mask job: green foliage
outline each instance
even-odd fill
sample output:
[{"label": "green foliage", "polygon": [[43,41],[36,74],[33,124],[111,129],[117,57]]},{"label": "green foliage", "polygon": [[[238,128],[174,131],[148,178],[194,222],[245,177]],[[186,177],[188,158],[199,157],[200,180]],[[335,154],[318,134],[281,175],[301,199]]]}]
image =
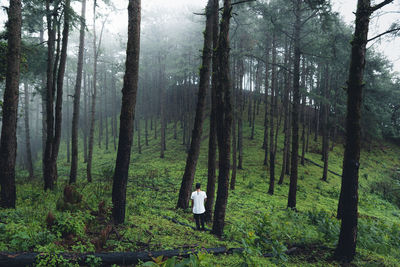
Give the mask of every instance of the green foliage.
[{"label": "green foliage", "polygon": [[97,267],[102,265],[102,261],[101,258],[97,257],[93,255],[88,255],[86,258],[85,263],[90,267]]},{"label": "green foliage", "polygon": [[36,266],[41,267],[53,266],[64,267],[78,267],[79,265],[80,264],[70,262],[70,261],[66,259],[60,254],[50,254],[44,253],[46,254],[39,254],[37,257],[36,262]]},{"label": "green foliage", "polygon": [[160,256],[156,258],[153,258],[153,261],[146,262],[140,265],[140,266],[147,267],[193,267],[208,266],[212,266],[210,265],[204,264],[204,262],[207,256],[207,253],[204,253],[200,252],[197,254],[192,254],[187,258],[180,260],[176,257],[177,256],[164,260],[164,256]]}]

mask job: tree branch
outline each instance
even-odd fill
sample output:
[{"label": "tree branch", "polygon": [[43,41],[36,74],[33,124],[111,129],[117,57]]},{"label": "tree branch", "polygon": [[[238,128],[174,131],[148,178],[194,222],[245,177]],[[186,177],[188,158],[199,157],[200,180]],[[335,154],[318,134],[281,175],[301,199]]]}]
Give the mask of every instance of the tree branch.
[{"label": "tree branch", "polygon": [[372,13],[388,4],[392,3],[395,0],[386,0],[376,5],[371,7],[370,9],[371,13]]},{"label": "tree branch", "polygon": [[382,37],[382,36],[393,32],[400,31],[400,28],[393,28],[395,29],[391,29],[384,32],[372,38],[367,40],[367,42],[369,42],[379,38]]}]

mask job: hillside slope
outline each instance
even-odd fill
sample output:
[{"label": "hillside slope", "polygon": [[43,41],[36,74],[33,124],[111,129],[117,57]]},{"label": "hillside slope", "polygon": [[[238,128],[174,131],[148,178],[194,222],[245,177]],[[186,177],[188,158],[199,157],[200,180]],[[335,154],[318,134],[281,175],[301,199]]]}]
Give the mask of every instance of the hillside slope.
[{"label": "hillside slope", "polygon": [[[254,140],[249,140],[250,130],[244,122],[244,155],[243,170],[238,170],[236,189],[229,194],[224,238],[220,240],[206,232],[198,232],[186,226],[175,223],[170,218],[194,226],[191,210],[175,210],[181,178],[183,174],[186,154],[179,134],[177,140],[173,139],[172,130],[167,131],[167,149],[164,160],[159,158],[159,141],[153,139],[154,134],[150,134],[149,146],[142,145],[142,154],[138,154],[136,131],[127,194],[127,220],[125,224],[104,234],[107,228],[111,202],[112,173],[116,154],[111,148],[108,152],[95,146],[93,166],[95,181],[89,185],[85,180],[85,167],[80,156],[77,190],[83,195],[83,202],[60,209],[63,189],[68,180],[69,165],[66,161],[64,147],[59,160],[59,173],[58,187],[55,192],[42,192],[41,181],[26,183],[24,171],[19,172],[17,191],[18,196],[17,209],[13,211],[0,210],[0,251],[33,251],[48,252],[73,251],[77,252],[94,251],[130,251],[199,248],[208,248],[221,246],[245,248],[246,253],[222,256],[206,255],[202,261],[204,265],[232,266],[244,262],[257,266],[339,266],[331,258],[339,233],[340,223],[335,217],[340,188],[340,177],[329,173],[328,183],[321,181],[322,168],[308,162],[303,166],[299,165],[299,178],[297,200],[298,212],[286,210],[289,178],[285,177],[284,185],[276,185],[274,196],[267,194],[269,178],[268,168],[263,166],[264,152],[261,148],[263,137],[263,117],[261,113],[257,118]],[[398,199],[391,190],[396,182],[400,181],[400,148],[385,142],[375,142],[370,147],[370,151],[363,150],[361,154],[359,205],[359,232],[357,256],[353,264],[357,266],[400,266],[400,208],[394,204]],[[196,174],[195,182],[201,182],[204,189],[207,182],[207,152],[208,138],[204,138]],[[329,156],[329,169],[341,175],[343,145],[337,144]],[[276,163],[276,177],[280,175],[283,137],[280,130]],[[322,165],[320,153],[306,153],[306,158]],[[310,151],[317,151],[321,148],[320,139],[315,143],[310,137]],[[283,251],[294,246],[299,248],[293,255],[287,256]],[[55,216],[51,227],[46,219],[49,211]],[[266,258],[257,254],[271,252],[274,256]],[[206,121],[204,133],[208,134]],[[40,162],[35,167],[40,171]]]}]

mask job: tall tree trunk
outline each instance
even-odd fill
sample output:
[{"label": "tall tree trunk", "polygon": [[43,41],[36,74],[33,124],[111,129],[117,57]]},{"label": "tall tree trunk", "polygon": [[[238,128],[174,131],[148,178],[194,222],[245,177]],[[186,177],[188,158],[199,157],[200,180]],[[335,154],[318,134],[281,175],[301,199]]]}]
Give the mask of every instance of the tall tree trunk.
[{"label": "tall tree trunk", "polygon": [[88,140],[88,126],[87,128],[88,122],[88,98],[88,94],[90,86],[88,85],[89,79],[85,72],[84,72],[83,76],[84,90],[84,123],[83,128],[82,126],[84,137],[83,135],[84,147],[84,163],[88,162],[87,161],[88,155],[87,138]]},{"label": "tall tree trunk", "polygon": [[270,137],[269,152],[270,160],[269,158],[270,167],[269,165],[270,177],[268,194],[273,195],[274,191],[275,177],[275,160],[274,137],[274,118],[276,109],[275,104],[276,93],[275,92],[277,88],[277,80],[276,63],[277,59],[276,44],[276,35],[274,31],[272,41],[272,68],[271,87],[270,110],[270,132],[269,139]]},{"label": "tall tree trunk", "polygon": [[299,90],[300,66],[300,58],[301,54],[300,47],[301,16],[301,0],[297,0],[295,3],[295,8],[294,43],[294,53],[293,86],[293,99],[292,122],[292,144],[291,165],[290,182],[288,200],[288,208],[296,209],[296,193],[297,189],[298,169],[298,162],[299,132],[299,116],[300,94]]},{"label": "tall tree trunk", "polygon": [[[236,74],[236,65],[234,62],[233,67],[233,75],[232,80],[234,81],[233,90],[233,100],[232,102],[234,103],[233,110],[232,131],[232,168],[230,185],[230,189],[233,190],[235,189],[237,170],[237,148],[236,133],[237,111],[238,102],[237,99],[237,95]],[[253,112],[253,120],[255,120],[255,115]],[[254,128],[254,123],[253,125],[253,130]],[[255,113],[255,108],[254,111]]]},{"label": "tall tree trunk", "polygon": [[238,121],[238,164],[237,168],[241,170],[243,169],[243,121],[244,103],[243,82],[244,72],[244,68],[243,59],[241,56],[238,61],[239,81],[238,109],[239,107]]},{"label": "tall tree trunk", "polygon": [[30,125],[29,127],[30,118],[29,113],[30,115],[29,106],[30,101],[29,94],[29,89],[28,84],[25,80],[24,85],[24,91],[25,99],[24,103],[25,113],[25,129],[26,149],[26,158],[29,175],[29,179],[32,180],[34,176],[31,147],[30,134]]},{"label": "tall tree trunk", "polygon": [[46,89],[46,128],[47,132],[46,135],[45,150],[43,162],[44,190],[48,189],[52,190],[54,187],[54,182],[49,174],[52,170],[50,169],[53,139],[54,125],[54,117],[53,112],[54,106],[53,99],[54,99],[53,95],[54,63],[54,53],[55,31],[53,27],[53,18],[51,14],[50,5],[51,0],[46,0],[46,10],[48,38],[47,59],[47,66]]},{"label": "tall tree trunk", "polygon": [[[67,0],[64,9],[64,20],[61,50],[57,75],[57,80],[54,76],[57,69],[57,59],[53,67],[48,65],[47,98],[47,135],[45,156],[44,165],[44,178],[45,182],[44,189],[53,189],[57,178],[57,160],[61,138],[62,118],[63,82],[66,65],[69,31],[70,9],[70,0]],[[54,28],[55,18],[52,24],[48,14],[48,29],[49,33],[48,48],[48,64],[54,63],[52,59],[53,57],[53,45],[49,43],[54,43]],[[56,90],[55,117],[53,114],[53,107],[54,93]],[[46,2],[47,10],[49,11],[50,2]]]},{"label": "tall tree trunk", "polygon": [[2,124],[0,150],[0,183],[1,187],[0,196],[0,206],[3,208],[15,208],[16,197],[15,176],[15,166],[17,147],[17,139],[16,135],[18,108],[19,80],[20,72],[21,48],[21,0],[11,0],[8,12],[8,38],[7,59],[6,82],[4,93],[2,112]]},{"label": "tall tree trunk", "polygon": [[269,80],[269,61],[270,47],[269,40],[267,40],[266,47],[266,51],[265,76],[265,93],[264,97],[265,97],[264,101],[265,105],[264,124],[264,139],[263,143],[264,155],[264,163],[263,161],[264,166],[268,166],[268,155],[269,151],[268,147],[268,128],[269,124],[268,115],[268,100]]},{"label": "tall tree trunk", "polygon": [[304,57],[303,56],[302,69],[302,73],[301,86],[303,91],[302,94],[301,118],[302,130],[301,138],[302,144],[301,163],[303,167],[305,163],[305,144],[306,146],[305,139],[306,119],[305,115],[306,109],[306,95],[307,91],[306,86],[306,65]]},{"label": "tall tree trunk", "polygon": [[329,108],[329,92],[330,80],[328,66],[326,66],[325,75],[324,97],[323,111],[322,115],[323,115],[322,121],[323,119],[323,144],[322,151],[324,164],[323,169],[323,174],[322,179],[323,181],[327,181],[328,168],[328,164],[329,142],[329,126],[328,122]]},{"label": "tall tree trunk", "polygon": [[164,153],[166,149],[165,145],[166,115],[166,95],[164,86],[165,86],[164,78],[165,72],[165,57],[163,57],[163,62],[161,62],[161,55],[159,55],[158,61],[160,70],[159,73],[159,84],[158,84],[160,92],[159,97],[160,95],[160,120],[161,126],[160,130],[161,134],[160,143],[160,158],[164,158]]},{"label": "tall tree trunk", "polygon": [[347,103],[346,130],[346,141],[343,164],[343,169],[341,191],[339,203],[339,209],[341,207],[338,212],[342,220],[339,239],[335,252],[335,258],[344,261],[350,261],[354,258],[356,251],[358,212],[358,177],[360,153],[360,143],[361,129],[360,125],[363,77],[363,73],[365,65],[367,37],[368,36],[369,18],[372,13],[387,4],[393,2],[393,0],[386,0],[375,6],[371,7],[370,0],[359,0],[357,6],[355,31],[353,39],[351,44],[352,48],[347,91],[348,96]]},{"label": "tall tree trunk", "polygon": [[72,122],[71,137],[71,147],[72,151],[71,160],[71,165],[69,183],[71,184],[76,182],[77,171],[78,163],[78,129],[79,123],[80,101],[82,79],[83,63],[84,50],[85,30],[86,0],[82,0],[81,17],[80,31],[79,44],[78,57],[77,70],[76,81],[74,91],[73,114]]},{"label": "tall tree trunk", "polygon": [[225,214],[228,197],[230,159],[231,137],[232,111],[230,90],[231,86],[229,66],[229,30],[231,14],[231,0],[224,0],[224,6],[222,18],[220,26],[220,32],[217,53],[218,67],[217,71],[218,75],[218,88],[216,96],[217,102],[217,135],[219,154],[219,166],[218,185],[213,224],[212,233],[218,236],[222,236],[225,222]]},{"label": "tall tree trunk", "polygon": [[202,58],[202,67],[200,70],[200,79],[195,118],[190,147],[186,162],[185,171],[182,180],[177,206],[177,208],[187,209],[189,202],[189,198],[193,183],[198,158],[200,151],[200,147],[202,132],[206,94],[209,88],[211,67],[213,34],[213,17],[215,13],[213,10],[213,0],[209,0],[206,9],[206,25],[204,33],[204,42]]},{"label": "tall tree trunk", "polygon": [[[284,177],[286,173],[287,161],[287,155],[289,152],[288,146],[289,146],[289,111],[289,92],[290,88],[289,73],[285,71],[284,76],[284,94],[283,98],[284,120],[284,144],[282,160],[282,167],[280,177],[278,184],[280,185],[283,183]],[[286,40],[285,51],[285,66],[289,66],[290,62],[289,57],[290,59],[291,52]]]},{"label": "tall tree trunk", "polygon": [[126,64],[126,69],[124,79],[124,83],[122,91],[122,102],[120,120],[120,126],[117,157],[112,190],[112,201],[113,205],[112,212],[114,223],[119,224],[125,222],[126,191],[133,135],[133,125],[138,84],[138,80],[140,40],[141,0],[129,0],[128,13],[129,18],[128,29],[128,38]]},{"label": "tall tree trunk", "polygon": [[207,197],[207,200],[205,206],[205,221],[210,222],[212,219],[212,215],[215,196],[216,168],[216,151],[217,147],[216,126],[216,119],[217,105],[216,101],[217,79],[217,75],[218,63],[216,57],[216,50],[218,46],[218,35],[219,25],[218,27],[219,15],[218,11],[219,9],[219,0],[212,0],[212,19],[213,47],[212,70],[211,93],[211,105],[210,122],[209,133],[208,156]]},{"label": "tall tree trunk", "polygon": [[96,0],[95,0],[93,4],[93,54],[94,52],[93,61],[93,92],[91,102],[90,120],[89,141],[88,147],[87,170],[87,181],[90,182],[92,181],[92,171],[91,173],[92,165],[93,152],[94,142],[94,134],[96,107],[97,85],[97,67],[98,53],[97,49],[96,30]]}]

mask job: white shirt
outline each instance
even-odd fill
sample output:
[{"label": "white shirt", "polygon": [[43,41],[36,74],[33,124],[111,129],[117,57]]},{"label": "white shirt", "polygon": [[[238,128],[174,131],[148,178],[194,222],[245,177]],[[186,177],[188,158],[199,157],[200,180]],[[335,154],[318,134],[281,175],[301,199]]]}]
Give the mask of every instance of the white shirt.
[{"label": "white shirt", "polygon": [[194,191],[191,196],[191,198],[193,201],[193,213],[196,214],[201,214],[205,212],[204,201],[207,197],[206,193],[203,191],[198,191],[200,192]]}]

